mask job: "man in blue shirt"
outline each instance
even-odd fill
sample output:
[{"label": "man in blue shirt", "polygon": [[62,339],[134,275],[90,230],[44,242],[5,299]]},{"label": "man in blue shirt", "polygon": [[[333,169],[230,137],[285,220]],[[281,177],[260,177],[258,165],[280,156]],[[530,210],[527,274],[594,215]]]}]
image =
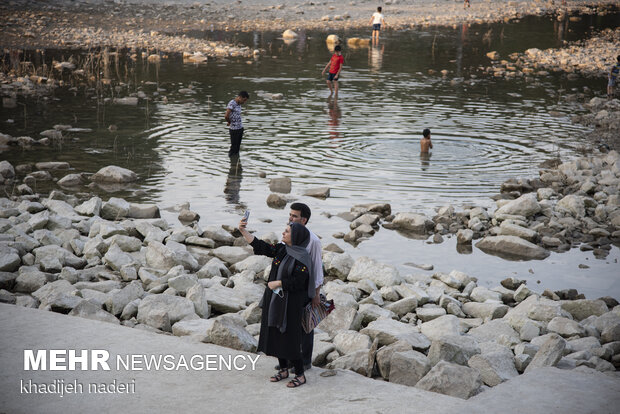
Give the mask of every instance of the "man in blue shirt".
[{"label": "man in blue shirt", "polygon": [[229,157],[240,154],[239,152],[244,130],[241,115],[241,107],[249,98],[249,94],[245,91],[241,91],[236,98],[232,100],[228,103],[225,115],[225,119],[229,128],[231,144],[229,151]]}]

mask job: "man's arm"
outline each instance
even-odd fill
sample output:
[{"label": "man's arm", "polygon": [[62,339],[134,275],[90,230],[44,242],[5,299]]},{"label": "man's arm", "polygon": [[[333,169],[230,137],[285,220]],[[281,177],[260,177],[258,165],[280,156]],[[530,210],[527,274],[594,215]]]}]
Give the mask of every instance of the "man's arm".
[{"label": "man's arm", "polygon": [[231,122],[230,119],[231,109],[229,108],[227,108],[225,115],[225,120],[227,121],[227,125],[229,125],[229,127]]},{"label": "man's arm", "polygon": [[323,283],[324,277],[323,273],[322,252],[320,240],[319,241],[315,234],[315,237],[311,237],[311,244],[309,247],[309,253],[312,263],[312,269],[315,282],[315,296],[312,300],[313,306],[318,306],[320,302],[319,293],[320,295],[320,289]]}]

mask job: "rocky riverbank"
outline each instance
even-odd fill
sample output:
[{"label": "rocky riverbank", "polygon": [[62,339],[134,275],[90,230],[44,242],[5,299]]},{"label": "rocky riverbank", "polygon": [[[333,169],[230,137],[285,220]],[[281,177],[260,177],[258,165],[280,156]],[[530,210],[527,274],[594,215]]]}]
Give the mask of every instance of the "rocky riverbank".
[{"label": "rocky riverbank", "polygon": [[[369,27],[368,22],[377,5],[366,1],[344,3],[333,0],[319,2],[298,0],[282,2],[268,0],[232,2],[217,0],[206,3],[183,1],[162,2],[153,0],[138,1],[100,1],[52,2],[32,0],[16,2],[6,2],[0,5],[0,36],[3,47],[20,48],[49,48],[53,47],[86,49],[95,47],[134,48],[147,48],[167,52],[201,52],[208,56],[249,55],[253,50],[206,42],[191,34],[212,30],[235,31],[282,31],[286,29],[303,30],[342,30]],[[471,8],[463,9],[462,2],[446,1],[394,1],[384,3],[384,12],[390,28],[405,29],[422,25],[454,25],[462,23],[476,23],[508,21],[531,15],[605,14],[620,4],[617,0],[597,1],[567,1],[565,6],[559,1],[516,1],[472,2]]]},{"label": "rocky riverbank", "polygon": [[[251,352],[256,350],[261,310],[258,306],[272,260],[254,254],[232,225],[202,227],[196,222],[200,217],[185,204],[179,213],[180,225],[171,225],[162,219],[157,205],[133,203],[113,197],[106,201],[80,193],[72,195],[55,190],[46,197],[23,190],[33,175],[51,177],[65,175],[57,182],[80,187],[87,180],[101,185],[132,183],[137,177],[130,170],[109,166],[91,175],[66,174],[68,163],[56,162],[14,167],[4,160],[0,167],[6,190],[14,188],[22,194],[0,199],[0,302],[38,308],[166,334],[194,337],[202,341]],[[568,369],[593,369],[617,376],[620,359],[620,306],[615,298],[586,299],[573,289],[537,294],[522,281],[510,277],[491,289],[477,285],[476,277],[457,271],[430,275],[402,274],[394,267],[365,256],[355,259],[334,245],[324,246],[323,258],[327,276],[324,291],[336,304],[336,310],[322,323],[315,336],[313,364],[334,369],[349,369],[361,374],[466,399],[521,374],[547,365]],[[612,152],[603,156],[574,160],[542,172],[540,180],[507,182],[503,189],[515,200],[501,200],[495,213],[476,208],[457,213],[452,207],[442,208],[432,220],[407,213],[392,215],[389,204],[358,206],[350,213],[357,232],[385,220],[384,226],[412,232],[453,231],[462,242],[484,235],[478,245],[486,250],[543,258],[549,248],[565,249],[578,242],[605,252],[612,239],[617,240],[620,214],[618,199],[619,154]],[[261,236],[271,242],[277,241],[274,233]]]},{"label": "rocky riverbank", "polygon": [[535,48],[526,50],[524,54],[517,54],[510,57],[515,60],[514,64],[526,73],[543,70],[550,71],[559,71],[571,74],[578,74],[587,76],[606,77],[611,67],[615,64],[620,48],[620,27],[614,30],[608,29],[601,32],[596,36],[588,39],[570,43],[565,48],[540,50]]}]

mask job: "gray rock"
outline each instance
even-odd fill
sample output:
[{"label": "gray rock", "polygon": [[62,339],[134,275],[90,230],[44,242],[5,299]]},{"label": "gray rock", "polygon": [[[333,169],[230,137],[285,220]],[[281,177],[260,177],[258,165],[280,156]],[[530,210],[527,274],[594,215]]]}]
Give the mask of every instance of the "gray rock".
[{"label": "gray rock", "polygon": [[534,338],[540,335],[540,327],[532,321],[528,321],[522,325],[519,331],[519,335],[521,340],[526,341],[530,341]]},{"label": "gray rock", "polygon": [[119,220],[127,216],[130,209],[130,204],[122,198],[111,197],[107,202],[103,203],[100,213],[102,218],[109,220]]},{"label": "gray rock", "polygon": [[575,195],[571,194],[562,198],[557,204],[555,208],[558,211],[568,214],[572,215],[573,217],[580,218],[585,216],[585,205],[584,201],[582,197]]},{"label": "gray rock", "polygon": [[471,368],[443,361],[436,365],[416,384],[416,388],[464,399],[467,399],[479,393],[482,385],[482,381],[479,373],[475,370]]},{"label": "gray rock", "polygon": [[324,268],[327,275],[339,278],[341,280],[346,280],[349,273],[354,264],[354,260],[348,253],[344,253],[340,254],[328,251],[324,252],[322,256]]},{"label": "gray rock", "polygon": [[130,283],[120,290],[115,292],[111,292],[105,302],[105,307],[107,311],[116,316],[120,315],[128,304],[133,301],[142,297],[145,293],[141,283],[136,281]]},{"label": "gray rock", "polygon": [[580,321],[592,315],[600,316],[609,311],[604,301],[598,300],[579,299],[577,300],[561,301],[561,308],[571,314],[575,320]]},{"label": "gray rock", "polygon": [[199,340],[203,342],[208,342],[207,330],[208,332],[212,327],[216,320],[194,319],[192,320],[183,320],[175,323],[172,327],[172,331],[173,335],[178,336],[190,336],[195,337]]},{"label": "gray rock", "polygon": [[389,375],[391,368],[391,358],[395,352],[404,352],[412,350],[412,346],[408,342],[404,341],[397,341],[391,344],[381,347],[377,352],[375,356],[376,362],[377,367],[380,375],[385,379],[389,379]]},{"label": "gray rock", "polygon": [[224,263],[218,258],[214,257],[201,268],[196,274],[199,279],[217,277],[230,277],[230,272]]},{"label": "gray rock", "polygon": [[120,321],[113,315],[105,311],[99,306],[87,300],[84,300],[79,303],[68,313],[70,316],[74,316],[116,324],[120,324]]},{"label": "gray rock", "polygon": [[276,177],[271,179],[269,185],[270,191],[280,193],[290,193],[291,189],[291,179],[287,177]]},{"label": "gray rock", "polygon": [[480,373],[482,381],[487,385],[492,387],[519,375],[515,366],[513,354],[510,350],[506,349],[505,351],[499,351],[472,356],[468,363],[469,367],[476,369]]},{"label": "gray rock", "polygon": [[171,325],[182,319],[195,315],[194,305],[189,299],[181,297],[168,295],[148,295],[140,303],[138,309],[137,319],[140,323],[162,330],[167,331],[171,331]]},{"label": "gray rock", "polygon": [[610,326],[606,327],[601,333],[601,343],[605,344],[620,341],[620,323]]},{"label": "gray rock", "polygon": [[206,333],[207,337],[207,342],[247,352],[255,352],[258,344],[256,339],[245,330],[246,322],[240,317],[232,317],[232,315],[223,315],[214,319],[213,323]]},{"label": "gray rock", "polygon": [[394,313],[399,317],[402,317],[408,313],[412,312],[416,309],[418,305],[418,300],[414,297],[409,297],[397,301],[390,304],[386,306],[386,309]]},{"label": "gray rock", "polygon": [[213,240],[216,244],[221,245],[232,245],[236,239],[232,235],[220,227],[214,226],[207,226],[203,231],[201,236]]},{"label": "gray rock", "polygon": [[337,350],[341,355],[350,354],[360,350],[369,351],[371,344],[370,336],[349,330],[340,332],[333,338],[333,343]]},{"label": "gray rock", "polygon": [[81,174],[69,174],[58,180],[57,184],[62,187],[73,187],[81,185],[83,183],[83,179]]},{"label": "gray rock", "polygon": [[466,314],[472,317],[486,319],[486,318],[495,319],[501,318],[505,316],[509,309],[509,307],[499,302],[487,302],[483,303],[473,302],[469,302],[462,305],[462,311]]},{"label": "gray rock", "polygon": [[514,299],[517,303],[521,302],[534,293],[524,284],[521,284],[516,290],[514,293],[513,297]]},{"label": "gray rock", "polygon": [[499,235],[514,236],[524,239],[533,243],[537,240],[539,236],[537,232],[533,230],[517,225],[505,221],[501,223],[500,228]]},{"label": "gray rock", "polygon": [[0,247],[0,271],[5,272],[11,272],[15,271],[20,267],[21,263],[21,259],[18,253],[18,251],[12,248],[8,248]]},{"label": "gray rock", "polygon": [[234,264],[240,262],[245,259],[253,255],[253,250],[249,247],[239,247],[222,246],[213,250],[212,254],[220,259],[225,262],[230,264]]},{"label": "gray rock", "polygon": [[226,288],[218,284],[205,290],[208,303],[211,305],[212,309],[222,313],[230,313],[237,312],[246,308],[246,300],[244,296],[234,289]]},{"label": "gray rock", "polygon": [[240,315],[245,319],[248,324],[255,324],[261,322],[262,310],[258,303],[251,303],[246,309],[242,311]]},{"label": "gray rock", "polygon": [[328,187],[317,187],[319,188],[314,188],[306,190],[304,193],[305,196],[307,196],[324,199],[328,198],[330,195],[330,188]]},{"label": "gray rock", "polygon": [[96,173],[92,175],[90,179],[95,182],[108,183],[124,183],[133,182],[138,179],[137,174],[130,170],[116,166],[108,166],[103,168],[102,168]]},{"label": "gray rock", "polygon": [[409,213],[399,213],[395,215],[395,216],[389,227],[394,229],[398,229],[419,234],[423,234],[433,229],[435,225],[430,219],[425,216],[421,214]]},{"label": "gray rock", "polygon": [[47,259],[56,259],[61,265],[61,267],[68,266],[77,269],[83,268],[86,264],[85,260],[74,255],[69,251],[59,246],[53,245],[39,247],[33,250],[35,257],[35,263],[43,263]]},{"label": "gray rock", "polygon": [[459,321],[457,317],[453,315],[444,315],[429,322],[423,323],[420,327],[421,332],[432,341],[440,339],[444,336],[459,335],[462,333]]},{"label": "gray rock", "polygon": [[15,172],[14,167],[8,162],[9,161],[4,160],[0,161],[0,175],[3,179],[7,179],[15,177]]},{"label": "gray rock", "polygon": [[528,193],[523,195],[518,198],[507,203],[497,210],[496,209],[495,215],[502,214],[517,215],[525,217],[529,217],[541,211],[541,207],[536,198],[536,194],[532,193]]},{"label": "gray rock", "polygon": [[355,308],[347,307],[336,307],[319,325],[320,329],[334,336],[339,332],[345,330],[359,330],[361,323],[361,316],[358,317],[357,311]]},{"label": "gray rock", "polygon": [[351,354],[345,355],[329,363],[327,366],[328,369],[338,369],[351,370],[365,376],[367,375],[369,367],[368,364],[368,351],[361,350],[355,352]]},{"label": "gray rock", "polygon": [[326,361],[327,356],[334,351],[337,355],[339,354],[335,351],[335,347],[332,343],[321,341],[315,341],[314,343],[312,357],[312,365],[319,366],[323,365]]},{"label": "gray rock", "polygon": [[162,270],[167,271],[179,264],[174,251],[165,246],[161,243],[152,240],[146,248],[146,262],[147,266]]},{"label": "gray rock", "polygon": [[160,214],[159,207],[154,204],[146,204],[130,203],[130,207],[126,217],[141,219],[159,218]]},{"label": "gray rock", "polygon": [[44,273],[37,270],[33,270],[28,272],[20,273],[15,280],[15,292],[31,293],[39,289],[44,286],[47,281],[47,277]]},{"label": "gray rock", "polygon": [[[390,311],[374,304],[361,304],[358,309],[358,315],[361,315],[362,319],[362,324],[367,324],[380,318],[397,319],[397,315]],[[337,302],[336,307],[340,306]],[[353,299],[353,305],[355,302]]]},{"label": "gray rock", "polygon": [[470,295],[470,299],[477,302],[485,302],[488,300],[492,301],[501,302],[502,301],[502,297],[500,293],[490,290],[484,287],[479,286],[474,288]]},{"label": "gray rock", "polygon": [[378,287],[391,286],[400,284],[402,279],[397,269],[393,266],[380,263],[368,257],[363,256],[357,259],[353,265],[347,277],[347,281],[357,282],[366,279],[373,281]]},{"label": "gray rock", "polygon": [[113,244],[108,250],[103,258],[103,263],[110,267],[110,268],[114,270],[119,271],[125,266],[137,266],[137,265],[133,257],[130,254],[123,252],[117,244]]},{"label": "gray rock", "polygon": [[394,352],[391,359],[389,376],[390,382],[410,386],[414,386],[431,370],[431,364],[428,358],[422,353],[412,350],[407,351]]},{"label": "gray rock", "polygon": [[428,353],[428,357],[432,365],[436,365],[440,361],[447,361],[462,365],[466,365],[468,360],[473,356],[479,354],[481,351],[477,340],[473,337],[465,335],[446,335],[438,339],[433,341]]},{"label": "gray rock", "polygon": [[271,263],[272,259],[266,256],[253,255],[246,258],[241,261],[234,264],[231,268],[232,271],[236,273],[247,271],[251,271],[256,274],[262,273]]},{"label": "gray rock", "polygon": [[557,334],[550,334],[546,340],[542,345],[524,372],[526,373],[542,367],[551,366],[556,366],[562,357],[566,346],[566,341]]},{"label": "gray rock", "polygon": [[520,343],[520,338],[518,333],[504,320],[494,319],[476,328],[469,330],[468,334],[476,339],[480,342],[498,342],[509,346]]},{"label": "gray rock", "polygon": [[281,209],[285,207],[287,203],[287,200],[283,197],[278,194],[274,193],[271,193],[267,198],[266,202],[269,207],[277,209]]},{"label": "gray rock", "polygon": [[103,293],[108,293],[115,289],[121,289],[121,283],[117,281],[113,280],[104,280],[106,281],[94,282],[85,282],[81,281],[74,284],[74,287],[79,290],[85,289],[89,289],[96,290]]},{"label": "gray rock", "polygon": [[396,321],[392,319],[380,318],[368,324],[368,326],[359,332],[367,335],[373,340],[378,339],[380,346],[384,345],[388,345],[397,341],[404,341],[409,343],[413,349],[424,351],[429,348],[431,343],[426,336],[418,332],[417,328],[411,325]]},{"label": "gray rock", "polygon": [[544,259],[549,256],[549,252],[543,248],[532,243],[515,236],[487,236],[476,244],[476,247],[488,253],[499,254],[508,257],[529,260],[535,259],[540,260]]},{"label": "gray rock", "polygon": [[569,347],[573,352],[588,351],[594,348],[600,348],[601,344],[597,338],[591,337],[580,338],[567,341],[567,347]]},{"label": "gray rock", "polygon": [[547,331],[556,333],[563,337],[567,338],[575,336],[583,337],[586,333],[585,328],[575,321],[564,317],[554,317],[547,325]]},{"label": "gray rock", "polygon": [[471,244],[472,240],[473,240],[474,232],[470,229],[459,229],[456,235],[457,239],[457,244]]},{"label": "gray rock", "polygon": [[78,214],[88,216],[98,216],[100,212],[102,204],[102,200],[98,197],[93,197],[85,202],[73,208]]},{"label": "gray rock", "polygon": [[419,308],[416,310],[416,314],[419,320],[423,322],[427,322],[442,316],[446,315],[446,310],[441,307],[426,307],[424,308]]},{"label": "gray rock", "polygon": [[135,299],[127,304],[123,310],[120,316],[121,320],[128,320],[137,317],[138,309],[140,301],[140,299]]},{"label": "gray rock", "polygon": [[174,289],[182,295],[185,295],[188,290],[194,286],[199,285],[202,289],[202,286],[198,282],[198,278],[194,275],[183,274],[178,276],[168,279],[168,286]]}]

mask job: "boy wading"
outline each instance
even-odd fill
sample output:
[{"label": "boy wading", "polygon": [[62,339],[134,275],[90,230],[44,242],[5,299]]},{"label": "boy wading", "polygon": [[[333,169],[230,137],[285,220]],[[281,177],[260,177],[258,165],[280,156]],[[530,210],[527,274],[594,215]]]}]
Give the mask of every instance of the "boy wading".
[{"label": "boy wading", "polygon": [[231,145],[229,151],[229,157],[231,157],[239,154],[241,142],[243,137],[244,128],[243,127],[241,113],[241,107],[249,98],[249,94],[245,91],[241,91],[236,98],[230,101],[227,106],[225,117],[229,129]]}]

